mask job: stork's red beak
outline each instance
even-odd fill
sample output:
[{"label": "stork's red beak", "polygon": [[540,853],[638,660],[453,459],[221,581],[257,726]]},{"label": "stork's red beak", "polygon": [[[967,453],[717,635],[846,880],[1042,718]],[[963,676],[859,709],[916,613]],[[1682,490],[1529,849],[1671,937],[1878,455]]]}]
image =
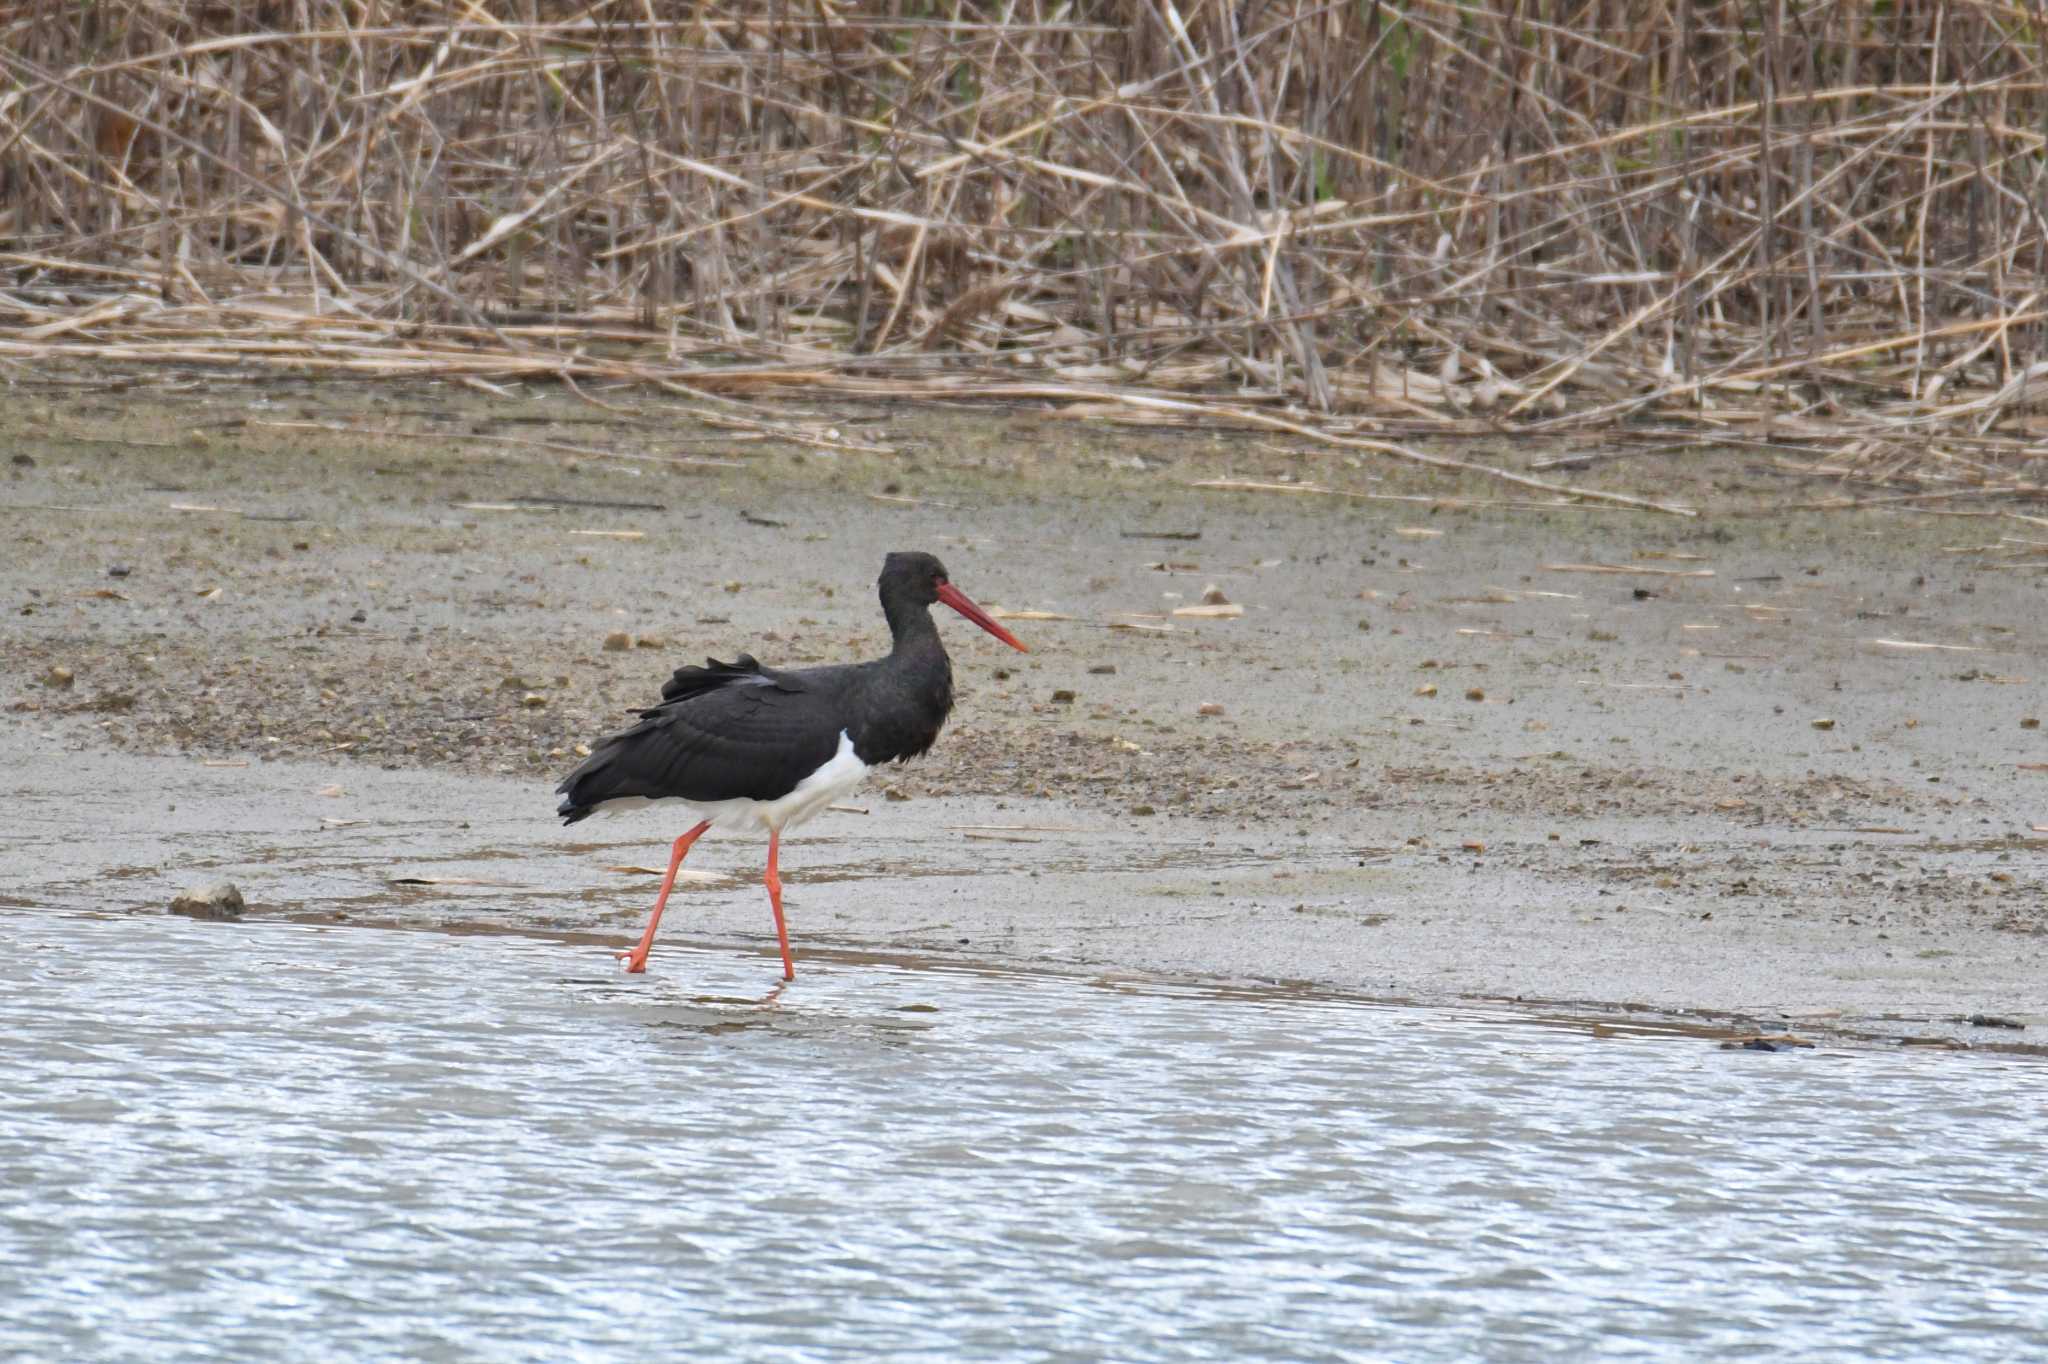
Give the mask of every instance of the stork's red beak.
[{"label": "stork's red beak", "polygon": [[1029,652],[1028,648],[988,614],[949,582],[942,582],[937,585],[938,599],[1001,641],[1022,652]]}]

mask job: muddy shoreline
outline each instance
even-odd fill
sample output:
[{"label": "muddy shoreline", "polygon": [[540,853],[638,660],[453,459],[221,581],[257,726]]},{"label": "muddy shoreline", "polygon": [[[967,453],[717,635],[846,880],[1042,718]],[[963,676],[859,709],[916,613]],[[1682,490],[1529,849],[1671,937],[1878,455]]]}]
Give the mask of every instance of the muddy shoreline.
[{"label": "muddy shoreline", "polygon": [[[969,629],[949,630],[961,705],[935,752],[791,839],[784,859],[797,944],[1303,982],[1399,998],[1524,997],[1982,1040],[1970,1015],[2048,1022],[2047,730],[2048,613],[2020,523],[1882,512],[1756,516],[1771,499],[1813,495],[1729,456],[1598,468],[1703,506],[1700,519],[1489,505],[1500,492],[1206,432],[1118,428],[1027,410],[774,410],[789,440],[706,422],[685,406],[609,394],[603,408],[559,392],[192,382],[181,386],[21,384],[2,413],[8,645],[0,670],[10,806],[26,814],[0,845],[0,880],[13,904],[156,909],[197,876],[234,875],[259,914],[376,913],[400,921],[630,934],[649,889],[627,866],[656,862],[670,827],[658,812],[562,831],[551,821],[551,782],[679,663],[746,650],[778,664],[867,656],[885,638],[870,585],[886,549],[929,548],[1034,646],[1022,659]],[[698,853],[719,879],[693,888],[674,931],[698,941],[765,942],[753,844],[729,838]],[[1197,489],[1197,480],[1293,478],[1398,501]],[[499,885],[393,888],[404,865]],[[1213,585],[1241,617],[1173,616]]]}]

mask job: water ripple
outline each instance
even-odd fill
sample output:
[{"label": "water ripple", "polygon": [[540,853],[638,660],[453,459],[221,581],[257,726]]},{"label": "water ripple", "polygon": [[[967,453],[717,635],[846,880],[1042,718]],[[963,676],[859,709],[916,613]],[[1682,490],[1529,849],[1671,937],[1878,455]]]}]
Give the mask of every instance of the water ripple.
[{"label": "water ripple", "polygon": [[763,960],[664,948],[652,978],[620,979],[589,950],[511,938],[1,912],[0,929],[0,1357],[101,1359],[360,1358],[551,1360],[676,1356],[805,1360],[1964,1359],[2048,1354],[2048,1211],[2033,1191],[2047,1148],[2032,1061],[1837,1051],[1759,1057],[1664,1039],[1591,1037],[1474,1011],[1415,1011],[1133,982],[824,963],[778,994]]}]

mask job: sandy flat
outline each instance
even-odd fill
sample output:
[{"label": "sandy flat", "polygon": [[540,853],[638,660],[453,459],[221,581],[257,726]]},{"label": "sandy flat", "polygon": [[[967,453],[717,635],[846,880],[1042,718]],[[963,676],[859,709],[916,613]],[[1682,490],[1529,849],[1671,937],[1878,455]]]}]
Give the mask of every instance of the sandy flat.
[{"label": "sandy flat", "polygon": [[[960,705],[935,751],[789,839],[783,861],[798,952],[885,951],[1284,981],[1399,999],[1510,998],[1986,1039],[1969,1015],[2048,1021],[2048,730],[2048,613],[2028,522],[1884,512],[1762,515],[1797,492],[1722,456],[1678,470],[1613,463],[1614,476],[1707,509],[1701,518],[1485,504],[1499,495],[1194,430],[1135,431],[1031,411],[779,413],[856,430],[890,456],[731,440],[638,396],[611,413],[545,389],[513,403],[455,390],[201,384],[180,392],[47,385],[0,408],[0,533],[20,548],[0,561],[9,645],[0,664],[4,903],[155,910],[195,879],[231,876],[259,914],[513,928],[609,944],[635,934],[657,863],[678,826],[659,811],[559,829],[552,782],[682,663],[747,651],[782,665],[857,659],[886,647],[871,583],[886,549],[928,548],[1034,646],[1022,658],[959,622],[946,625]],[[667,930],[694,940],[767,948],[756,843],[706,841]],[[1192,487],[1307,477],[1393,501]],[[1544,451],[1462,452],[1512,462]]]}]

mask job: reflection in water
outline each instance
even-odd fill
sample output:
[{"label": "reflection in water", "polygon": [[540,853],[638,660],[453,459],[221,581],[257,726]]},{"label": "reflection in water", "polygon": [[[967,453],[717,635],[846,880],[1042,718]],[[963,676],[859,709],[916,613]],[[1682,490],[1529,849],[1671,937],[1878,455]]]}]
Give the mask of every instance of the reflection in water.
[{"label": "reflection in water", "polygon": [[33,1358],[1436,1359],[2021,1357],[2048,1354],[2048,1215],[2034,1191],[2048,1158],[2034,1061],[1831,1051],[1764,1056],[1641,1038],[1598,1040],[1472,1012],[1405,1010],[1044,977],[821,963],[763,997],[759,959],[669,948],[652,977],[615,976],[595,949],[490,937],[0,913],[0,1356]]}]

